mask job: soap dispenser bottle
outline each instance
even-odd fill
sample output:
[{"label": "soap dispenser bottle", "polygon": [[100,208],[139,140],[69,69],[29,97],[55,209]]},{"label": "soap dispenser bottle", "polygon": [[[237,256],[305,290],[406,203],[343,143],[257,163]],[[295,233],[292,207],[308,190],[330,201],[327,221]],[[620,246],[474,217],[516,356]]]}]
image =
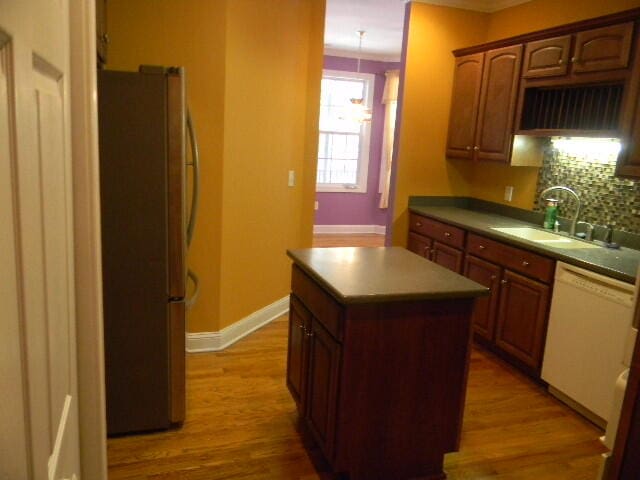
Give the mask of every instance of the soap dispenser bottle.
[{"label": "soap dispenser bottle", "polygon": [[545,217],[544,218],[543,226],[545,229],[554,230],[557,220],[558,204],[558,200],[549,198],[550,199],[546,199]]}]

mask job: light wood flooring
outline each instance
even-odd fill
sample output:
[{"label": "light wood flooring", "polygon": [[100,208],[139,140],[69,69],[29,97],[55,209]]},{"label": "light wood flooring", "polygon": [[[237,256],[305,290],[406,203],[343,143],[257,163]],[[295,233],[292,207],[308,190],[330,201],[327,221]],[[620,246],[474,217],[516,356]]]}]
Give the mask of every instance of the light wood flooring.
[{"label": "light wood flooring", "polygon": [[[313,447],[306,448],[296,428],[297,416],[294,403],[285,386],[287,334],[287,317],[281,317],[222,352],[189,355],[187,361],[187,420],[181,429],[167,432],[108,439],[109,479],[251,480],[313,480],[330,478]],[[604,451],[598,440],[601,431],[547,394],[543,389],[483,350],[474,349],[472,353],[461,448],[460,452],[446,455],[445,468],[450,480],[477,479],[549,480],[595,480],[599,453]]]},{"label": "light wood flooring", "polygon": [[314,234],[313,239],[313,247],[350,247],[354,246],[371,247],[380,247],[384,246],[385,236],[377,234],[344,234],[340,235],[334,234]]}]

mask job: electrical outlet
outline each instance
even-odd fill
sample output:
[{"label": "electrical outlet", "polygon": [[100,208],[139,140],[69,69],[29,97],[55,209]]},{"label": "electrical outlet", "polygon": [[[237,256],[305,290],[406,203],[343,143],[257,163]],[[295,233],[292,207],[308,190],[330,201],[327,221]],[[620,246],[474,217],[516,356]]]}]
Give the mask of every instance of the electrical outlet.
[{"label": "electrical outlet", "polygon": [[315,201],[314,206],[314,210],[316,210],[316,212],[319,208],[319,202],[317,201]]},{"label": "electrical outlet", "polygon": [[514,187],[512,186],[507,186],[505,187],[504,196],[504,200],[510,202],[512,201]]}]

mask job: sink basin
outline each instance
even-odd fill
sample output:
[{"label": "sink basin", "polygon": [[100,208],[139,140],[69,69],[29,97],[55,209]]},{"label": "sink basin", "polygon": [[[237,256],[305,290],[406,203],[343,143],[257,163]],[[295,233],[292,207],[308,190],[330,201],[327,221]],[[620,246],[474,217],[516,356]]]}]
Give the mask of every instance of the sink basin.
[{"label": "sink basin", "polygon": [[529,227],[492,227],[491,229],[505,234],[510,235],[537,243],[563,249],[576,249],[601,248],[600,246],[583,241],[571,238],[551,232]]}]

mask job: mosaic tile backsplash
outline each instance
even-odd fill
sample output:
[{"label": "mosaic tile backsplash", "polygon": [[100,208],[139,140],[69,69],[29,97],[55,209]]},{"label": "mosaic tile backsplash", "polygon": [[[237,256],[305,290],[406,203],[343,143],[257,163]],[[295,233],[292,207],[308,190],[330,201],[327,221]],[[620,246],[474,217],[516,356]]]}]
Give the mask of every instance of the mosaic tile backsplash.
[{"label": "mosaic tile backsplash", "polygon": [[[557,150],[550,145],[546,150],[538,178],[536,198],[539,198],[541,192],[548,187],[558,185],[568,186],[577,192],[582,202],[582,208],[579,220],[601,225],[611,225],[616,230],[620,230],[635,234],[640,234],[640,182],[614,176],[616,155],[608,155],[607,158],[589,159],[570,156]],[[575,210],[575,202],[572,197],[564,192],[551,192],[549,196],[560,200],[559,211],[561,217],[572,218]],[[537,204],[535,210],[544,211],[544,205]]]}]

